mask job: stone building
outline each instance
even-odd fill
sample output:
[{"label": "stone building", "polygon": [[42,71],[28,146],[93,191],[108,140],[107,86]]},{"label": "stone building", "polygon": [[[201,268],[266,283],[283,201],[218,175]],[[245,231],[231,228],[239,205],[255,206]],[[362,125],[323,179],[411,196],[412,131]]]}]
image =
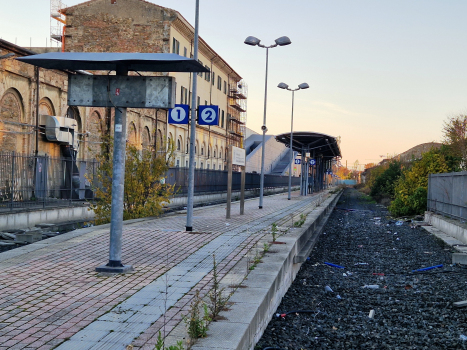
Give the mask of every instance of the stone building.
[{"label": "stone building", "polygon": [[[62,50],[66,52],[136,52],[175,53],[187,57],[192,57],[193,51],[194,28],[187,22],[179,12],[141,0],[93,0],[60,10],[66,21],[63,35],[59,38],[62,42]],[[225,169],[226,145],[243,146],[244,127],[246,120],[246,86],[242,79],[201,37],[199,43],[199,62],[209,69],[211,73],[198,73],[198,83],[197,104],[218,105],[220,110],[220,125],[211,127],[197,126],[195,154],[196,167],[207,169]],[[189,137],[188,126],[180,125],[167,125],[167,110],[135,109],[128,109],[127,118],[128,140],[140,148],[154,148],[159,151],[168,142],[173,143],[175,147],[175,165],[181,167],[188,166],[188,155]],[[159,74],[174,76],[177,84],[176,93],[176,104],[191,104],[192,74],[163,72]],[[103,125],[110,125],[102,114],[91,115],[92,123],[99,129]],[[107,74],[107,72],[93,72],[97,74]],[[96,134],[105,130],[96,130]],[[134,71],[129,74],[139,74]]]},{"label": "stone building", "polygon": [[[68,128],[62,131],[70,134],[69,145],[73,140],[78,151],[77,158],[87,158],[93,154],[88,149],[98,150],[100,141],[100,128],[96,122],[105,111],[103,108],[67,107],[68,72],[56,70],[37,69],[31,65],[17,61],[15,57],[31,55],[36,53],[0,39],[0,151],[28,155],[37,154],[38,156],[63,157],[63,145],[67,142],[56,142],[47,138],[45,130],[46,116],[55,116],[70,119],[70,122],[63,119]],[[39,127],[36,131],[36,120]],[[39,83],[37,79],[37,71],[39,75]],[[37,101],[37,88],[39,90]]]}]

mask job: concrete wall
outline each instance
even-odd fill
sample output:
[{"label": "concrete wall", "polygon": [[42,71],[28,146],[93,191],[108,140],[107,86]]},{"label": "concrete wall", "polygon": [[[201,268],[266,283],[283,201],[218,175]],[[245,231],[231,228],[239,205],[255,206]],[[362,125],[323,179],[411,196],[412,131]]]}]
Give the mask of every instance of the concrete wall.
[{"label": "concrete wall", "polygon": [[40,210],[28,212],[5,214],[0,215],[0,230],[22,229],[27,228],[31,228],[40,223],[61,223],[71,221],[82,221],[91,220],[95,217],[93,211],[89,210],[87,206],[81,206],[83,207],[60,208],[45,210]]},{"label": "concrete wall", "polygon": [[467,244],[467,224],[459,222],[460,221],[441,216],[428,211],[425,214],[425,222],[429,223],[429,224],[450,236],[458,240],[464,244]]}]

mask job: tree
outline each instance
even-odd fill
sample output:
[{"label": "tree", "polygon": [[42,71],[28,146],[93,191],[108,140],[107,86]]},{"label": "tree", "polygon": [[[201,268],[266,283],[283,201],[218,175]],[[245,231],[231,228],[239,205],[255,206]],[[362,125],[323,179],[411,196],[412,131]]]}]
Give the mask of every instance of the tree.
[{"label": "tree", "polygon": [[[173,143],[168,148],[168,152],[157,155],[154,151],[141,151],[137,149],[131,144],[127,144],[126,151],[124,193],[124,209],[123,216],[124,220],[160,215],[165,204],[170,202],[170,197],[174,191],[174,186],[165,184],[165,175],[173,159]],[[91,209],[95,211],[95,220],[96,224],[101,224],[110,222],[111,209],[113,153],[106,153],[105,150],[113,148],[113,141],[110,137],[106,137],[101,145],[102,153],[97,158],[100,164],[95,179],[91,179],[97,199],[97,201],[91,205]]]},{"label": "tree", "polygon": [[447,146],[447,149],[453,158],[456,158],[459,162],[459,168],[462,170],[467,170],[467,115],[459,115],[457,116],[448,118],[448,120],[444,122],[443,129],[443,144]]},{"label": "tree", "polygon": [[396,182],[402,174],[401,167],[401,162],[394,160],[389,162],[389,166],[377,177],[374,180],[372,184],[370,195],[376,199],[380,200],[384,197],[394,198],[394,190]]}]

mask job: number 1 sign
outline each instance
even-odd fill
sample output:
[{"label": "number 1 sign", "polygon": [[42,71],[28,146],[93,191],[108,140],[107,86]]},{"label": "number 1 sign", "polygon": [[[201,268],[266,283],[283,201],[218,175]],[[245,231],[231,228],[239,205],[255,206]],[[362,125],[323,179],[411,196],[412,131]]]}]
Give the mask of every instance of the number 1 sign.
[{"label": "number 1 sign", "polygon": [[189,109],[189,105],[181,104],[176,104],[174,109],[169,109],[169,121],[168,119],[169,124],[188,124]]},{"label": "number 1 sign", "polygon": [[200,105],[198,108],[198,125],[213,125],[218,126],[219,124],[219,107],[214,105]]}]

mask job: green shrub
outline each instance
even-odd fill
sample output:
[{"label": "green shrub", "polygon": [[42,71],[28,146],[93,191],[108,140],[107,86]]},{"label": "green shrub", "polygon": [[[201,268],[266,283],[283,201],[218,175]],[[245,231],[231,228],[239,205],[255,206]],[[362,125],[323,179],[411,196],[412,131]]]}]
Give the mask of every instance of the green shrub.
[{"label": "green shrub", "polygon": [[444,173],[449,171],[449,167],[444,157],[439,150],[431,150],[423,155],[419,161],[415,162],[412,168],[405,170],[395,185],[395,195],[394,199],[389,207],[390,212],[396,216],[403,216],[417,214],[422,214],[426,210],[427,200],[428,174]]}]

